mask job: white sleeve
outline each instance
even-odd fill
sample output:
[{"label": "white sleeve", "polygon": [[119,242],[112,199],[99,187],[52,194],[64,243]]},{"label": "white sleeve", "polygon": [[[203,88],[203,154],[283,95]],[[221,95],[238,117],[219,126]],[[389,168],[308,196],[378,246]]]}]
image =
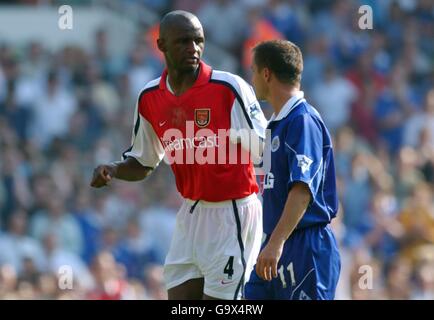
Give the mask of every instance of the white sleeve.
[{"label": "white sleeve", "polygon": [[267,125],[267,121],[257,100],[252,87],[239,77],[236,77],[238,87],[235,88],[238,94],[231,111],[231,131],[230,138],[233,143],[240,143],[244,149],[249,151],[255,160],[260,158],[262,154],[265,137],[265,132]]},{"label": "white sleeve", "polygon": [[138,104],[136,104],[134,119],[136,119],[132,135],[131,147],[123,153],[123,159],[129,157],[133,157],[144,166],[154,168],[157,166],[164,156],[164,150],[152,126],[138,111]]}]

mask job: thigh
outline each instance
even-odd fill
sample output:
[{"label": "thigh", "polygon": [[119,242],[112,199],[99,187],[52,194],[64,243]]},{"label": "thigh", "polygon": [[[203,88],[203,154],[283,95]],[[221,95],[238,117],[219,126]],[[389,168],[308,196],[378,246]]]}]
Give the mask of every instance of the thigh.
[{"label": "thigh", "polygon": [[214,259],[212,266],[208,267],[205,273],[204,294],[209,297],[217,299],[232,300],[240,299],[243,289],[245,268],[240,255],[239,254],[234,256],[221,255],[219,259]]},{"label": "thigh", "polygon": [[273,299],[272,292],[270,289],[271,283],[260,278],[256,272],[254,268],[251,273],[250,278],[245,286],[245,298],[248,300],[269,300]]},{"label": "thigh", "polygon": [[314,250],[315,255],[314,256],[315,265],[318,266],[316,274],[317,282],[317,299],[326,300],[330,300],[334,299],[337,285],[339,278],[341,266],[341,261],[337,243],[331,228],[328,226],[322,230],[318,242],[318,246]]},{"label": "thigh", "polygon": [[[190,287],[188,284],[190,280],[204,277],[202,273],[198,267],[194,258],[194,233],[197,223],[197,216],[191,215],[189,212],[189,206],[185,203],[184,203],[177,214],[176,225],[168,254],[167,254],[164,267],[164,278],[166,289],[170,291],[176,287],[181,287],[181,293],[183,290],[185,282],[188,289]],[[202,289],[203,287],[203,278],[202,280]]]},{"label": "thigh", "polygon": [[164,274],[164,278],[166,289],[170,290],[183,284],[190,280],[195,279],[203,278],[204,277],[198,267],[194,264],[165,264],[163,274]]},{"label": "thigh", "polygon": [[288,239],[284,246],[284,250],[278,270],[278,278],[274,280],[274,287],[277,299],[306,300],[333,300],[340,268],[340,260],[333,234],[325,227],[320,227],[314,227],[299,231]]},{"label": "thigh", "polygon": [[271,290],[273,299],[282,300],[307,300],[316,299],[316,277],[311,248],[301,239],[291,236],[285,243],[281,257],[277,267],[277,278],[274,278],[271,282]]},{"label": "thigh", "polygon": [[202,299],[203,294],[204,280],[203,278],[199,278],[193,279],[188,280],[183,283],[168,290],[168,300],[198,300]]}]

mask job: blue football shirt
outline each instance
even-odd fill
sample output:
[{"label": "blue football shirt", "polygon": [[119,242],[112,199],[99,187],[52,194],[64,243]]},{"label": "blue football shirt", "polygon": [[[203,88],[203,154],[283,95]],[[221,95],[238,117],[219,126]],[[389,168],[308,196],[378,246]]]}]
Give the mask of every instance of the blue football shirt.
[{"label": "blue football shirt", "polygon": [[289,191],[295,182],[305,183],[309,188],[312,199],[304,215],[296,228],[299,229],[320,224],[327,224],[336,216],[338,205],[332,143],[329,132],[319,114],[304,98],[304,94],[301,90],[285,104],[277,116],[273,115],[269,121],[267,134],[271,134],[271,143],[266,144],[265,151],[271,153],[271,164],[263,182],[263,214],[264,230],[265,234],[271,234],[279,220],[283,211]]}]

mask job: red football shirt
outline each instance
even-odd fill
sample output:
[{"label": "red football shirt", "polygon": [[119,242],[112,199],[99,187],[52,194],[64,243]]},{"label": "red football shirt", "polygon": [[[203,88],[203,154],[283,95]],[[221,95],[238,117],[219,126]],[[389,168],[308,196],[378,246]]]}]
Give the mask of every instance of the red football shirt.
[{"label": "red football shirt", "polygon": [[249,156],[258,156],[267,123],[251,86],[239,77],[230,73],[214,70],[201,61],[199,75],[192,87],[180,96],[175,96],[167,85],[167,69],[163,72],[162,76],[148,83],[139,95],[135,113],[135,123],[132,140],[132,146],[123,154],[124,158],[134,156],[143,166],[155,168],[164,157],[166,162],[170,164],[175,176],[177,188],[183,197],[195,200],[202,200],[215,202],[245,197],[258,191],[253,165]]}]

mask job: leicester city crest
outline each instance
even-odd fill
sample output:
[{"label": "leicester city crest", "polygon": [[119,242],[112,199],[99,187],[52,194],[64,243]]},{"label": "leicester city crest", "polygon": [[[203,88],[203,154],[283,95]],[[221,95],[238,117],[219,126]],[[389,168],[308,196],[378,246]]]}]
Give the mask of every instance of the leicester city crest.
[{"label": "leicester city crest", "polygon": [[273,152],[277,151],[280,145],[280,143],[279,136],[275,136],[272,140],[271,145],[271,151]]}]

